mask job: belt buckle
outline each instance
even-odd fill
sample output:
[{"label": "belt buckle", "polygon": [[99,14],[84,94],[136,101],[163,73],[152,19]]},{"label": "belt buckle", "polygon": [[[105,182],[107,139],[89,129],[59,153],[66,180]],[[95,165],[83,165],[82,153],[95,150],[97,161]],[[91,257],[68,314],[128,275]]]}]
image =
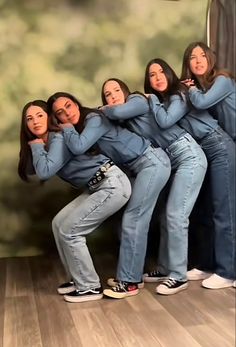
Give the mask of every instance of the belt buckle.
[{"label": "belt buckle", "polygon": [[101,172],[97,172],[94,176],[88,183],[89,190],[90,189],[96,189],[100,184],[105,177],[104,173],[100,171]]},{"label": "belt buckle", "polygon": [[108,163],[104,163],[106,164],[99,169],[104,173],[107,172],[110,167],[112,166],[110,162],[106,162]]}]

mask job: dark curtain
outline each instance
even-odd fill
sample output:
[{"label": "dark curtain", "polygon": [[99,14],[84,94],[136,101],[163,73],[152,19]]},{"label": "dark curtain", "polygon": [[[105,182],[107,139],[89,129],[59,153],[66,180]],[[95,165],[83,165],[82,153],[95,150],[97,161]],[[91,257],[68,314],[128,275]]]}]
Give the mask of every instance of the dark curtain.
[{"label": "dark curtain", "polygon": [[235,76],[236,68],[235,59],[236,61],[236,46],[235,42],[236,34],[236,17],[235,13],[236,9],[236,4],[235,0],[209,0],[208,23],[208,45],[216,52],[218,65],[220,67],[229,69]]}]

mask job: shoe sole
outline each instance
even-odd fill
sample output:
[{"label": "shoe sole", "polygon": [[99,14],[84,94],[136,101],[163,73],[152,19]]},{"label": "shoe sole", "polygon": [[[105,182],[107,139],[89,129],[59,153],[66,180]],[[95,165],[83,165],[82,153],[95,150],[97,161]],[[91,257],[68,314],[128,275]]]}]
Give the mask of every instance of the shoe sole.
[{"label": "shoe sole", "polygon": [[[110,287],[114,287],[116,286],[118,282],[113,278],[109,278],[107,281],[107,285]],[[138,283],[138,287],[139,289],[143,289],[144,287],[144,282],[140,282],[142,283]]]},{"label": "shoe sole", "polygon": [[168,277],[157,278],[145,277],[144,276],[143,281],[146,283],[156,283],[161,282],[169,279],[168,278]]},{"label": "shoe sole", "polygon": [[65,288],[57,288],[57,290],[58,294],[63,295],[64,295],[76,290],[77,289],[73,286]]},{"label": "shoe sole", "polygon": [[109,297],[111,298],[118,299],[122,299],[126,297],[133,296],[137,295],[139,293],[139,289],[135,290],[136,291],[121,293],[115,292],[110,289],[105,289],[103,292],[104,295]]},{"label": "shoe sole", "polygon": [[[164,286],[161,285],[156,288],[156,292],[157,294],[166,295],[172,295],[177,293],[188,288],[188,283],[186,283],[182,285],[177,288],[171,289],[170,289],[167,287],[163,285]],[[161,288],[158,287],[162,286]]]},{"label": "shoe sole", "polygon": [[233,284],[231,283],[226,284],[217,286],[203,284],[202,282],[202,287],[209,289],[221,289],[233,287]]},{"label": "shoe sole", "polygon": [[85,302],[99,300],[103,298],[103,294],[99,294],[95,295],[91,295],[79,297],[75,297],[64,295],[64,300],[68,302],[75,303]]},{"label": "shoe sole", "polygon": [[205,276],[191,277],[187,276],[187,280],[192,281],[197,281],[206,279],[212,275],[208,275],[210,276]]},{"label": "shoe sole", "polygon": [[187,274],[187,280],[192,281],[203,280],[208,278],[213,274],[211,273],[207,274],[195,275],[191,275],[193,276]]}]

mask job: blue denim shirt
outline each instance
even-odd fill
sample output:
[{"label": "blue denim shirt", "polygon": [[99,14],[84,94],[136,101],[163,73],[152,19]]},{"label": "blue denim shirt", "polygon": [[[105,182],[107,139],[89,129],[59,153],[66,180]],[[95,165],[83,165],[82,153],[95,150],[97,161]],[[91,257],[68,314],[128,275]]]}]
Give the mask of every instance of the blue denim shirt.
[{"label": "blue denim shirt", "polygon": [[79,154],[83,153],[94,144],[97,143],[102,152],[110,158],[118,165],[129,165],[141,156],[150,144],[150,141],[118,125],[115,125],[104,116],[94,113],[90,113],[86,118],[85,129],[79,134],[72,125],[69,127],[63,129],[63,136],[68,147],[73,154]]},{"label": "blue denim shirt", "polygon": [[189,90],[189,96],[192,103],[197,109],[208,109],[211,114],[218,120],[220,126],[236,141],[236,85],[235,81],[228,77],[221,75],[216,78],[214,83],[208,91],[202,91],[195,87],[191,87]]},{"label": "blue denim shirt", "polygon": [[46,149],[44,144],[30,144],[33,158],[33,164],[37,175],[41,180],[46,180],[55,175],[57,175],[64,180],[68,182],[75,187],[79,188],[87,184],[91,177],[93,177],[100,167],[110,159],[103,154],[95,155],[86,154],[74,156],[69,150],[65,143],[64,138],[61,133],[50,133],[48,143],[47,145],[48,149]]},{"label": "blue denim shirt", "polygon": [[170,102],[168,107],[164,110],[160,108],[158,98],[154,95],[150,95],[151,102],[151,106],[155,115],[157,121],[160,126],[165,128],[177,123],[189,133],[197,140],[201,139],[218,127],[218,121],[211,116],[207,110],[197,110],[189,105],[188,106],[184,96],[183,99],[178,95],[174,95],[170,98]]},{"label": "blue denim shirt", "polygon": [[104,107],[103,111],[108,118],[116,120],[126,120],[126,123],[129,128],[136,133],[143,136],[151,141],[155,147],[161,146],[164,150],[168,146],[186,133],[179,125],[175,124],[166,128],[165,130],[160,127],[156,119],[155,111],[162,111],[166,112],[163,106],[159,101],[156,96],[156,100],[159,104],[158,109],[152,109],[149,104],[149,101],[150,100],[139,94],[131,94],[127,99],[125,103],[121,105],[107,106]]}]

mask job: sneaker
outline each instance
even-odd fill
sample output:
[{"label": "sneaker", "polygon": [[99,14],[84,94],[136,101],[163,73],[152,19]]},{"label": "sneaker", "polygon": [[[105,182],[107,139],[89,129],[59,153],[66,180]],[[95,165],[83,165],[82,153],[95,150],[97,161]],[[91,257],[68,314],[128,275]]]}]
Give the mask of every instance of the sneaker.
[{"label": "sneaker", "polygon": [[233,280],[227,279],[220,276],[216,274],[213,274],[208,278],[202,281],[202,286],[209,289],[219,289],[223,288],[232,287],[234,282]]},{"label": "sneaker", "polygon": [[168,295],[175,294],[187,288],[188,286],[188,282],[186,281],[179,281],[175,279],[171,278],[169,278],[169,279],[163,282],[163,283],[156,287],[156,292],[159,294]]},{"label": "sneaker", "polygon": [[[118,283],[119,281],[114,278],[109,278],[107,281],[107,285],[110,287],[115,287]],[[144,282],[142,281],[138,282],[137,283],[139,289],[145,288],[144,287]]]},{"label": "sneaker", "polygon": [[71,292],[75,290],[76,289],[73,281],[68,282],[64,283],[57,288],[57,291],[58,293],[63,295]]},{"label": "sneaker", "polygon": [[129,283],[121,281],[119,281],[116,286],[115,286],[110,289],[105,289],[103,292],[103,294],[109,297],[117,299],[122,299],[126,297],[136,295],[139,293],[138,284],[136,283]]},{"label": "sneaker", "polygon": [[70,302],[76,303],[79,302],[84,302],[102,299],[103,295],[102,291],[102,287],[98,287],[100,288],[95,288],[82,291],[76,290],[75,290],[72,292],[65,295],[64,296],[65,301]]},{"label": "sneaker", "polygon": [[236,281],[235,279],[232,285],[235,289],[236,287]]},{"label": "sneaker", "polygon": [[190,280],[194,281],[195,280],[203,280],[211,276],[213,274],[208,272],[207,272],[199,270],[200,269],[195,268],[191,269],[193,270],[187,271],[187,279]]},{"label": "sneaker", "polygon": [[169,278],[166,275],[162,274],[158,271],[155,270],[144,274],[143,275],[143,281],[148,283],[153,282],[158,282],[167,280]]}]

